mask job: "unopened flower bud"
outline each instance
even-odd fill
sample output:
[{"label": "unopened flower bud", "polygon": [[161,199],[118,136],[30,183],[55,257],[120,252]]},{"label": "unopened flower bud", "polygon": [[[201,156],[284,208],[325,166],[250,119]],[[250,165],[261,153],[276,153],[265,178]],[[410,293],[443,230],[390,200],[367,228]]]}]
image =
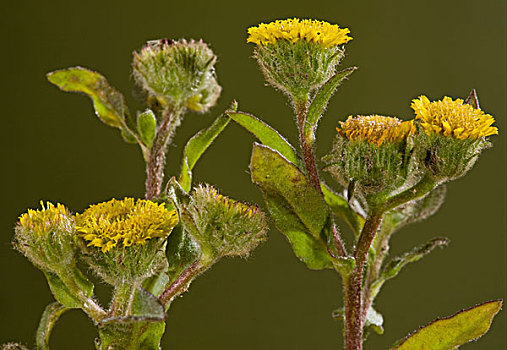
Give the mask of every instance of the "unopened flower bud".
[{"label": "unopened flower bud", "polygon": [[48,201],[45,206],[41,200],[42,209],[38,210],[29,209],[28,211],[20,216],[19,221],[15,229],[15,237],[13,243],[16,249],[25,255],[32,263],[45,272],[49,272],[56,273],[67,265],[72,265],[74,260],[74,241],[75,223],[73,215],[69,212],[67,208],[61,204],[54,205]]},{"label": "unopened flower bud", "polygon": [[190,203],[182,208],[182,221],[201,247],[203,254],[209,254],[205,258],[215,261],[224,256],[247,256],[258,244],[266,239],[267,226],[263,212],[256,206],[249,205],[233,200],[218,193],[216,189],[209,185],[201,186],[192,191]]},{"label": "unopened flower bud", "polygon": [[204,112],[214,105],[220,94],[221,88],[216,79],[214,65],[216,61],[216,57],[210,48],[202,40],[198,41],[181,39],[177,41],[163,40],[150,42],[138,52],[134,52],[133,63],[133,71],[136,84],[146,93],[148,101],[153,98],[164,108],[169,107],[173,109],[189,109],[200,112]]}]

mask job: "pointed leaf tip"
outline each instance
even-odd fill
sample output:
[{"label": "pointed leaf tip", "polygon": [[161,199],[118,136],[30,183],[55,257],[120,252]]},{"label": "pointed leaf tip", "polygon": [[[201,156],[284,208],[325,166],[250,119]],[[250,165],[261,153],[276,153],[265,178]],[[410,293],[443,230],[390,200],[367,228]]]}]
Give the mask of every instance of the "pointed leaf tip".
[{"label": "pointed leaf tip", "polygon": [[436,320],[426,326],[421,328],[411,335],[406,338],[398,345],[394,347],[394,350],[423,350],[427,349],[438,350],[446,350],[455,349],[464,344],[477,339],[486,333],[489,329],[495,315],[501,310],[502,304],[502,300],[498,299],[480,304],[474,307],[461,311],[454,315],[449,317]]}]

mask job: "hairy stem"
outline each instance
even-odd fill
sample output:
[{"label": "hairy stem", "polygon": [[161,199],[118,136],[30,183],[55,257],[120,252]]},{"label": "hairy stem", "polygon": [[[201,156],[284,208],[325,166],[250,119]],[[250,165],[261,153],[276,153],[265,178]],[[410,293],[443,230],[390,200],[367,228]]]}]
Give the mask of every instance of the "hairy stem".
[{"label": "hairy stem", "polygon": [[317,170],[314,153],[313,152],[313,143],[311,139],[306,137],[304,130],[307,115],[309,106],[308,98],[295,100],[295,107],[299,132],[300,142],[301,148],[303,155],[307,175],[312,185],[321,193],[320,182]]},{"label": "hairy stem", "polygon": [[356,260],[356,265],[348,280],[345,283],[345,340],[346,350],[362,350],[363,330],[366,314],[364,310],[364,299],[362,287],[363,277],[363,273],[369,249],[382,220],[382,216],[381,212],[373,210],[367,219],[365,223],[354,252],[354,256]]},{"label": "hairy stem", "polygon": [[159,299],[162,304],[167,309],[171,301],[178,295],[185,292],[193,278],[194,278],[201,272],[206,268],[202,266],[200,261],[196,261],[185,269],[181,274],[162,294]]},{"label": "hairy stem", "polygon": [[132,307],[135,294],[138,287],[135,283],[130,283],[128,280],[120,285],[115,287],[113,300],[110,313],[112,317],[119,317],[130,316],[132,312]]},{"label": "hairy stem", "polygon": [[146,171],[147,175],[146,182],[146,198],[151,199],[160,195],[161,190],[164,177],[164,171],[167,147],[174,132],[174,131],[179,124],[179,112],[176,112],[168,108],[164,113],[162,122],[158,129],[151,149],[148,155],[148,160],[146,164]]}]

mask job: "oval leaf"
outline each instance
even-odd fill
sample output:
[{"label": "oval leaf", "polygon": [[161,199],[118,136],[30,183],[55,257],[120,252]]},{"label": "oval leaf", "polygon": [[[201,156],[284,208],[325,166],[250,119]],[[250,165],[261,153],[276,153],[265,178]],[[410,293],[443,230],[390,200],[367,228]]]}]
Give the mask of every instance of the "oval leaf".
[{"label": "oval leaf", "polygon": [[150,148],[152,147],[156,132],[156,118],[152,110],[148,109],[140,114],[137,119],[137,127],[141,140]]},{"label": "oval leaf", "polygon": [[502,304],[502,300],[493,300],[459,312],[456,314],[447,318],[439,319],[420,329],[406,339],[393,349],[400,350],[423,350],[427,349],[436,350],[447,350],[456,349],[461,345],[476,339],[482,336],[489,330],[494,316],[500,311]]}]

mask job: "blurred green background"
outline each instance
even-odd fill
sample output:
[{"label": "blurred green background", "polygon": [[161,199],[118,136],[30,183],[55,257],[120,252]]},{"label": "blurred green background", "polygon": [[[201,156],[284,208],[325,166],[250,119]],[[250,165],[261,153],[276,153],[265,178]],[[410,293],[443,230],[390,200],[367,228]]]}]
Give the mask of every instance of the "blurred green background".
[{"label": "blurred green background", "polygon": [[[131,95],[132,81],[130,67],[131,53],[148,40],[160,38],[204,38],[218,55],[217,76],[224,89],[218,105],[207,115],[188,114],[170,150],[168,172],[174,175],[179,169],[183,145],[192,134],[209,124],[236,98],[241,109],[258,115],[295,143],[297,135],[289,104],[281,94],[266,86],[252,56],[252,45],[246,44],[246,29],[259,22],[295,16],[322,19],[350,28],[354,40],[348,44],[343,66],[356,65],[360,67],[334,96],[318,131],[319,157],[330,148],[336,124],[351,114],[376,113],[411,118],[410,100],[423,93],[434,99],[447,95],[464,98],[473,87],[478,91],[482,108],[496,117],[500,135],[493,137],[494,148],[486,151],[469,175],[449,185],[447,201],[437,214],[425,222],[404,228],[392,240],[392,254],[399,254],[440,234],[452,239],[451,245],[408,267],[399,277],[386,285],[375,306],[385,317],[385,335],[371,335],[365,349],[387,349],[394,341],[439,316],[445,316],[488,299],[505,298],[506,290],[506,53],[506,0],[414,1],[286,1],[258,0],[251,2],[223,1],[32,1],[6,2],[2,5],[1,104],[3,109],[1,147],[2,185],[0,251],[0,343],[13,339],[31,345],[41,312],[52,299],[42,274],[9,245],[18,215],[30,207],[37,207],[40,199],[63,202],[75,211],[112,197],[143,196],[144,167],[138,147],[123,143],[117,130],[104,126],[93,114],[90,101],[83,96],[62,93],[45,81],[47,71],[80,64],[105,74],[110,83],[125,94],[131,106],[135,106]],[[341,286],[338,276],[331,271],[310,271],[296,259],[284,237],[273,228],[269,241],[258,249],[248,261],[233,259],[223,261],[197,280],[183,297],[175,302],[169,314],[163,349],[339,349],[342,343],[341,323],[331,319],[331,311],[341,306]],[[253,138],[238,126],[230,125],[196,166],[195,180],[215,184],[231,197],[262,203],[260,192],[249,182],[248,165]],[[54,330],[52,349],[92,349],[95,330],[83,313],[75,310],[64,315]],[[505,309],[496,319],[488,335],[463,349],[506,349],[506,314]],[[108,288],[99,284],[96,292],[102,300],[107,300]]]}]

